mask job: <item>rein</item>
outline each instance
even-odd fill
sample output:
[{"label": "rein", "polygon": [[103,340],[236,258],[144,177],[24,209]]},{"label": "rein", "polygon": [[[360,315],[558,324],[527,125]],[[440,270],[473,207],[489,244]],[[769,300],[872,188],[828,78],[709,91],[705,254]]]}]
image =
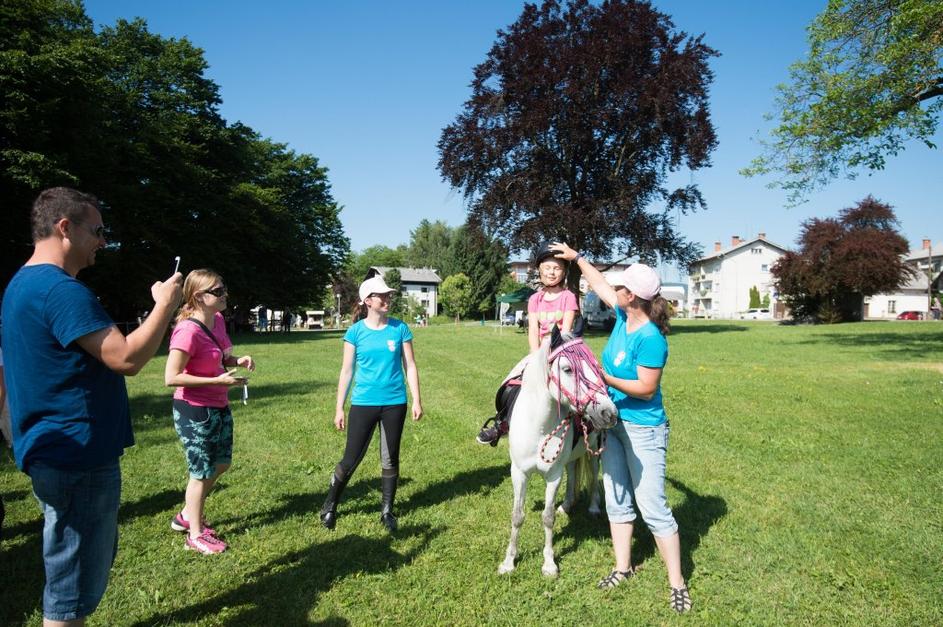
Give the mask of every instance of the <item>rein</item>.
[{"label": "rein", "polygon": [[[578,418],[587,451],[594,456],[599,456],[605,449],[603,432],[598,450],[591,449],[589,442],[589,429],[586,423],[585,414],[587,407],[596,404],[595,397],[601,393],[606,394],[605,379],[600,366],[594,355],[580,337],[566,342],[554,350],[547,359],[550,364],[549,379],[556,384],[560,394],[568,399],[575,410],[574,416]],[[547,459],[543,452],[550,441],[562,427],[564,433],[559,437],[563,443],[571,424],[571,415],[562,416],[562,400],[558,395],[557,402],[558,425],[546,436],[539,452],[541,459],[546,463],[553,463],[563,450],[563,444],[558,449],[556,453],[551,459]],[[572,393],[561,385],[559,375],[562,367],[559,360],[560,356],[565,356],[573,367],[573,374],[575,381],[575,389]],[[596,378],[595,382],[587,377],[583,368],[587,366]],[[553,367],[554,361],[557,365],[555,374]]]}]

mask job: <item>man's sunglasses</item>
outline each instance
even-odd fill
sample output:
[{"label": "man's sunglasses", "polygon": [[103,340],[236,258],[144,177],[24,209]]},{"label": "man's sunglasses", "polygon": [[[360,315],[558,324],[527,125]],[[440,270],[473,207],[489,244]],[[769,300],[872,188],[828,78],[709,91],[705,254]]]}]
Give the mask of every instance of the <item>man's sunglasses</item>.
[{"label": "man's sunglasses", "polygon": [[85,226],[89,228],[89,232],[97,238],[104,239],[105,229],[103,225],[99,225],[96,227],[92,227],[86,223],[76,220],[75,223]]},{"label": "man's sunglasses", "polygon": [[218,298],[228,295],[228,289],[224,286],[217,288],[204,290],[205,293],[210,294]]}]

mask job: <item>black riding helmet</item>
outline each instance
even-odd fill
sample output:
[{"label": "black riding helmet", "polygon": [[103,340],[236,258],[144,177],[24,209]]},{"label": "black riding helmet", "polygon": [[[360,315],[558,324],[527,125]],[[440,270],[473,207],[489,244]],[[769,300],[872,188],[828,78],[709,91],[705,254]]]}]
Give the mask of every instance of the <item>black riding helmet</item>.
[{"label": "black riding helmet", "polygon": [[569,262],[562,258],[557,257],[557,252],[549,248],[552,242],[548,241],[543,241],[537,249],[534,259],[534,265],[538,270],[541,263],[548,260],[553,259],[560,263],[563,268],[563,276],[558,284],[566,285],[567,276],[569,268]]},{"label": "black riding helmet", "polygon": [[539,266],[544,261],[550,259],[554,259],[563,265],[564,269],[568,269],[569,262],[561,258],[556,257],[557,252],[550,248],[552,242],[548,241],[544,241],[539,246],[535,254],[534,261],[534,266]]}]

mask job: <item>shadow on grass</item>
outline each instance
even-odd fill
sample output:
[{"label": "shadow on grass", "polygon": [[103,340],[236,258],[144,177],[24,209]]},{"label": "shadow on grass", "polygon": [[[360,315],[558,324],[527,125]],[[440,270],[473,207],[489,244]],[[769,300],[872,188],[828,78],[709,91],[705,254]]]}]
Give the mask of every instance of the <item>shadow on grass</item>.
[{"label": "shadow on grass", "polygon": [[[508,477],[507,465],[501,464],[460,473],[450,478],[435,482],[406,498],[396,501],[395,512],[398,517],[408,516],[410,512],[436,505],[455,498],[473,494],[483,495],[492,491]],[[307,515],[318,516],[326,495],[330,472],[323,479],[322,491],[287,495],[279,507],[235,521],[220,521],[251,527],[275,523],[294,515]],[[358,482],[356,473],[344,492],[338,506],[338,525],[342,528],[344,515],[376,512],[379,516],[380,506],[380,478],[375,476]],[[413,480],[405,476],[400,478],[399,492]],[[373,499],[366,503],[360,502],[353,506],[348,505],[371,495]]]},{"label": "shadow on grass", "polygon": [[[166,429],[175,437],[172,416],[173,389],[168,387],[166,393],[156,394],[136,394],[130,401],[134,431],[144,432],[159,428]],[[265,403],[270,399],[285,396],[296,396],[300,397],[310,394],[323,393],[323,388],[329,388],[333,391],[336,387],[336,382],[320,381],[296,381],[292,382],[250,384],[249,389],[250,396],[249,404]],[[242,418],[240,411],[242,407],[240,393],[237,389],[229,394],[230,405],[237,420]]]},{"label": "shadow on grass", "polygon": [[709,333],[714,334],[732,332],[743,332],[748,330],[748,327],[733,324],[713,323],[691,323],[693,324],[673,325],[671,328],[671,335],[689,334],[698,333]]},{"label": "shadow on grass", "polygon": [[[166,489],[156,493],[148,495],[133,503],[123,503],[119,510],[119,525],[124,524],[136,518],[153,516],[168,511],[168,521],[175,512],[174,507],[181,508],[183,503],[185,484],[177,488],[173,489]],[[223,489],[224,485],[216,485],[213,494]]]},{"label": "shadow on grass", "polygon": [[[681,550],[682,572],[686,581],[691,578],[696,569],[693,555],[702,540],[716,522],[726,515],[728,511],[726,501],[719,496],[701,495],[693,491],[680,481],[668,478],[668,482],[686,497],[679,506],[672,508],[674,516],[679,527]],[[635,544],[632,549],[632,562],[634,567],[640,567],[657,552],[653,537],[641,519],[636,519],[634,532]]]},{"label": "shadow on grass", "polygon": [[[397,502],[396,509],[397,515],[405,515],[412,511],[434,506],[452,499],[474,494],[483,496],[491,492],[505,481],[509,475],[507,463],[493,466],[471,470],[457,474],[452,477],[433,483],[405,499]],[[370,482],[377,495],[377,502],[375,507],[367,506],[352,510],[359,513],[375,511],[379,512],[379,499],[380,481],[377,479]]]},{"label": "shadow on grass", "polygon": [[[310,625],[308,616],[321,594],[348,576],[359,576],[390,572],[407,565],[423,552],[442,530],[425,525],[400,527],[396,538],[416,537],[419,543],[402,554],[393,549],[389,538],[367,538],[357,535],[349,535],[286,554],[245,575],[246,583],[209,599],[175,611],[153,615],[135,624],[139,626],[183,622],[198,624],[207,619],[224,615],[226,625]],[[321,625],[345,625],[349,622],[340,617],[331,617]]]},{"label": "shadow on grass", "polygon": [[[4,542],[0,546],[0,562],[3,566],[3,601],[0,605],[0,625],[20,624],[27,617],[41,608],[42,593],[45,579],[42,552],[43,519],[37,506],[36,513],[38,517],[12,526],[4,526]],[[135,518],[151,516],[168,510],[182,501],[182,489],[158,492],[131,503],[122,503],[118,512],[119,526]],[[23,537],[23,542],[13,542]],[[119,550],[127,550],[119,544]]]},{"label": "shadow on grass", "polygon": [[[713,334],[732,332],[744,332],[749,330],[749,326],[726,323],[693,322],[689,323],[681,324],[671,326],[671,336],[682,334],[706,333]],[[608,338],[611,332],[597,329],[584,331],[584,337],[589,338]]]},{"label": "shadow on grass", "polygon": [[905,354],[914,357],[929,357],[940,354],[943,349],[943,331],[938,331],[916,334],[909,332],[905,327],[901,327],[901,333],[888,332],[884,333],[847,333],[827,332],[808,337],[800,344],[834,344],[842,347],[857,348],[869,348],[886,357],[893,357],[898,358]]},{"label": "shadow on grass", "polygon": [[[4,538],[0,547],[0,560],[2,576],[3,600],[0,604],[0,625],[26,624],[27,618],[41,607],[42,592],[44,583],[44,570],[42,556],[42,533],[43,523],[41,519],[29,521],[4,529]],[[25,535],[25,540],[15,544],[11,542],[19,535]]]},{"label": "shadow on grass", "polygon": [[252,333],[240,333],[231,337],[233,344],[238,347],[243,346],[278,344],[300,344],[325,340],[338,340],[344,337],[346,329],[341,330],[305,331],[278,332]]}]

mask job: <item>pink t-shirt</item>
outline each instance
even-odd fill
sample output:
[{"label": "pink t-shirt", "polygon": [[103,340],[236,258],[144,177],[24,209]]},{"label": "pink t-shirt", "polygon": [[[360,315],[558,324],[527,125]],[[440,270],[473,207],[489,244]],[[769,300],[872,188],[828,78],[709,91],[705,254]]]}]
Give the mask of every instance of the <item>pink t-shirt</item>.
[{"label": "pink t-shirt", "polygon": [[[223,352],[198,324],[189,320],[180,320],[173,329],[170,339],[170,349],[176,349],[188,353],[189,359],[183,373],[204,377],[214,377],[226,371],[222,364]],[[192,405],[221,408],[228,405],[228,386],[223,385],[222,386],[177,387],[173,398],[186,401]],[[232,347],[232,343],[226,331],[224,318],[216,312],[212,332],[219,344],[230,354]]]},{"label": "pink t-shirt", "polygon": [[[543,290],[539,290],[531,296],[528,302],[528,316],[536,316],[539,324],[538,330],[540,339],[551,332],[552,325],[556,324],[559,328],[562,323],[565,311],[578,311],[578,306],[575,295],[569,289],[565,289],[556,295],[546,294]],[[548,300],[548,296],[554,296],[552,300]]]}]

